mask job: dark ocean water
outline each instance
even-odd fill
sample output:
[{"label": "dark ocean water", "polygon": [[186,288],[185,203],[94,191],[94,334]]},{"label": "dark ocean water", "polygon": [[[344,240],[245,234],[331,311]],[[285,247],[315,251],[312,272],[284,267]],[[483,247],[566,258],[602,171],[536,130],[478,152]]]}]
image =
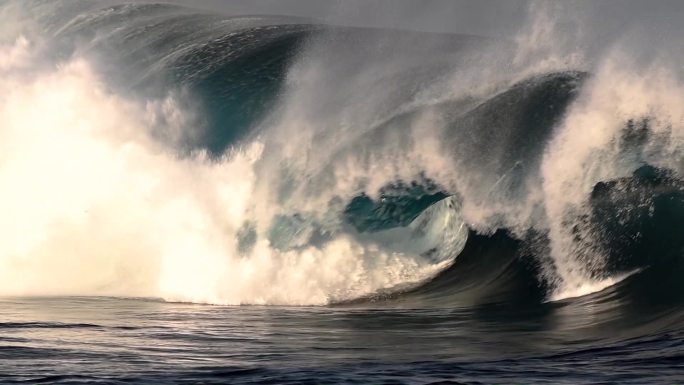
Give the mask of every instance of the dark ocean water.
[{"label": "dark ocean water", "polygon": [[641,330],[638,322],[616,314],[595,314],[597,303],[589,299],[572,303],[551,304],[514,310],[496,307],[434,309],[351,307],[232,307],[169,303],[150,300],[75,297],[61,298],[4,299],[1,307],[0,382],[10,384],[98,383],[109,384],[263,384],[678,384],[684,372],[684,312],[641,315],[641,319],[650,319],[651,330]]},{"label": "dark ocean water", "polygon": [[0,142],[0,384],[654,384],[684,384],[684,81],[677,60],[624,64],[631,55],[574,45],[579,52],[565,52],[565,40],[550,32],[531,6],[529,25],[512,39],[334,26],[293,17],[228,15],[162,3],[33,0],[0,2]]}]

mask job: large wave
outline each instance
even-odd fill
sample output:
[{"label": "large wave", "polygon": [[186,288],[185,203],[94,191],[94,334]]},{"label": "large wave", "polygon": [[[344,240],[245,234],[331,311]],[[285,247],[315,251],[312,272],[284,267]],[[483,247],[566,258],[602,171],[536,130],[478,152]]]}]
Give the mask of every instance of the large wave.
[{"label": "large wave", "polygon": [[681,70],[670,57],[637,58],[625,43],[594,53],[556,33],[553,25],[559,9],[533,6],[528,23],[512,41],[471,36],[324,26],[308,20],[278,17],[228,17],[170,5],[33,2],[8,2],[1,7],[0,64],[0,295],[103,295],[160,297],[167,300],[217,303],[302,305],[394,300],[444,304],[507,301],[523,296],[534,301],[559,300],[599,291],[633,274],[640,277],[656,269],[680,270],[681,246],[677,239],[681,198],[683,94]]}]

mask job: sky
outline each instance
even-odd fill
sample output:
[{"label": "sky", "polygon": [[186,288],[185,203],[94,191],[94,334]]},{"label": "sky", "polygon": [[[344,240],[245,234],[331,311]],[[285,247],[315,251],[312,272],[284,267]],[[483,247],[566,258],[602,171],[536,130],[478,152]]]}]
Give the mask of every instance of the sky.
[{"label": "sky", "polygon": [[203,8],[230,14],[264,14],[300,16],[313,18],[331,24],[371,27],[408,29],[421,31],[465,33],[487,35],[496,35],[503,34],[524,20],[526,16],[527,0],[487,0],[481,1],[461,0],[301,0],[167,0],[165,2],[187,5],[197,8]]},{"label": "sky", "polygon": [[492,36],[505,36],[513,31],[528,18],[530,6],[549,5],[561,5],[572,13],[577,12],[593,27],[609,34],[618,34],[625,30],[637,28],[673,30],[682,31],[684,16],[684,1],[674,0],[567,0],[560,1],[544,0],[539,1],[517,0],[165,0],[169,2],[231,14],[272,14],[310,17],[332,24],[406,29],[422,31],[464,33]]}]

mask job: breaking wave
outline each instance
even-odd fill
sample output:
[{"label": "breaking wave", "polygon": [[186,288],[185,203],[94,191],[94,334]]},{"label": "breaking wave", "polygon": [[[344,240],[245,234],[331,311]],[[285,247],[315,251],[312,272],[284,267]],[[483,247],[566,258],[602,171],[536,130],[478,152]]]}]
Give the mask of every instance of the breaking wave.
[{"label": "breaking wave", "polygon": [[662,57],[638,63],[619,45],[592,58],[571,49],[548,27],[549,9],[532,8],[529,24],[509,41],[472,36],[327,26],[303,19],[279,17],[228,17],[170,5],[29,1],[3,4],[0,16],[0,66],[0,295],[100,295],[158,297],[166,300],[228,304],[306,305],[375,303],[437,305],[556,301],[602,292],[609,295],[658,282],[678,293],[682,251],[684,109],[681,68]]}]

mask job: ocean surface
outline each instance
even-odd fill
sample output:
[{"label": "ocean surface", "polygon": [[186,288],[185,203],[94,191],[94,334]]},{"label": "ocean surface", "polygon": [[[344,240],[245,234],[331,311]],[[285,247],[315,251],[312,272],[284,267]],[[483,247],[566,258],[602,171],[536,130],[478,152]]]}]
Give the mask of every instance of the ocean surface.
[{"label": "ocean surface", "polygon": [[[1,382],[11,384],[95,383],[192,384],[356,384],[635,384],[652,383],[675,384],[682,380],[684,335],[681,330],[684,312],[651,313],[640,320],[632,314],[623,314],[603,304],[600,298],[588,298],[581,301],[515,309],[494,306],[471,308],[288,307],[226,306],[169,303],[147,300],[72,297],[2,300],[2,367]],[[646,331],[641,324],[646,321],[652,325]]]},{"label": "ocean surface", "polygon": [[527,20],[507,37],[332,25],[295,16],[240,15],[153,2],[30,0],[0,2],[0,384],[684,384],[684,68],[679,54],[682,38],[656,29],[633,29],[625,38],[607,42],[606,35],[568,34],[565,27],[584,21],[594,5],[580,2],[530,3]]}]

